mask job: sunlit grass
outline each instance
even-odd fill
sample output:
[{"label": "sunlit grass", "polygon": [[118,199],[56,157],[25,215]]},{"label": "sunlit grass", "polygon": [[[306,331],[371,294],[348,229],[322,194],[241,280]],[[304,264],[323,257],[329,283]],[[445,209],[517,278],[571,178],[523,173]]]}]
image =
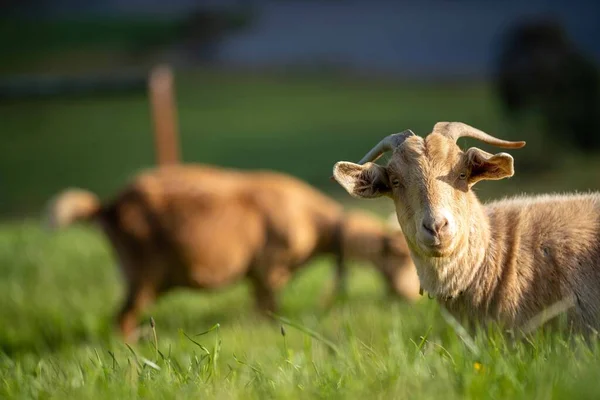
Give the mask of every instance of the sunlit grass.
[{"label": "sunlit grass", "polygon": [[[139,320],[148,332],[140,342],[128,349],[113,332],[112,318],[122,296],[121,281],[104,238],[95,230],[78,227],[53,235],[38,229],[36,220],[24,223],[5,225],[0,228],[0,398],[134,398],[352,398],[593,398],[598,393],[600,368],[598,347],[585,345],[576,337],[541,332],[515,344],[495,331],[475,335],[473,347],[467,346],[441,316],[437,304],[425,297],[413,307],[386,297],[379,277],[367,268],[352,268],[349,301],[327,310],[321,300],[331,287],[331,263],[325,258],[306,268],[281,294],[283,323],[269,321],[255,313],[250,290],[245,283],[216,292],[177,291],[162,298]],[[155,320],[156,343],[149,322],[150,316]]]}]

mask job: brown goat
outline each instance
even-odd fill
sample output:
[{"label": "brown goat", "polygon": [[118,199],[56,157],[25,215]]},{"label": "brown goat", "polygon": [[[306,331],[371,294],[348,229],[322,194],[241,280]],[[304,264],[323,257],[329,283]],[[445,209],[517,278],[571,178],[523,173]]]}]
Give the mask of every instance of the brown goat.
[{"label": "brown goat", "polygon": [[[470,188],[479,181],[507,178],[514,174],[513,158],[505,152],[493,155],[474,147],[462,152],[455,142],[461,137],[471,137],[499,147],[521,148],[525,142],[510,142],[497,139],[465,124],[441,122],[435,125],[432,133],[423,139],[408,130],[385,138],[358,163],[338,162],[334,168],[334,177],[351,195],[364,198],[388,196],[395,202],[397,218],[406,239],[423,288],[433,295],[454,314],[471,322],[493,320],[509,328],[520,328],[552,306],[563,301],[572,303],[566,316],[574,328],[581,331],[600,328],[600,194],[546,195],[506,199],[483,206]],[[386,151],[393,151],[392,158],[386,167],[372,163]]]},{"label": "brown goat", "polygon": [[262,311],[276,311],[275,291],[284,285],[295,271],[316,255],[329,253],[337,256],[336,291],[343,290],[346,272],[344,259],[372,262],[384,277],[390,289],[408,300],[418,297],[418,279],[402,234],[387,230],[383,222],[361,213],[345,213],[339,204],[306,184],[292,177],[271,172],[248,172],[199,165],[195,166],[168,166],[142,173],[111,202],[102,205],[93,193],[77,189],[67,190],[51,201],[49,213],[51,226],[59,229],[77,220],[95,220],[100,224],[112,244],[128,286],[128,294],[118,318],[121,332],[131,339],[139,312],[163,293],[177,287],[220,288],[247,276],[253,284],[258,305]]}]

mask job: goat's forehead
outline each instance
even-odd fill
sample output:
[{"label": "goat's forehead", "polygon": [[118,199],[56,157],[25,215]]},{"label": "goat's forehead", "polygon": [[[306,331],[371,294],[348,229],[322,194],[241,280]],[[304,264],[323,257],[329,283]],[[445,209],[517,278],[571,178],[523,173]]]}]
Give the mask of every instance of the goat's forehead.
[{"label": "goat's forehead", "polygon": [[454,140],[439,134],[435,133],[428,135],[425,139],[425,146],[427,150],[428,158],[432,161],[451,161],[459,154],[459,149]]},{"label": "goat's forehead", "polygon": [[438,134],[430,134],[425,138],[414,136],[407,139],[394,153],[388,165],[389,169],[394,172],[400,172],[400,170],[411,169],[415,168],[424,171],[434,171],[447,169],[452,167],[457,161],[460,156],[460,150],[453,140]]}]

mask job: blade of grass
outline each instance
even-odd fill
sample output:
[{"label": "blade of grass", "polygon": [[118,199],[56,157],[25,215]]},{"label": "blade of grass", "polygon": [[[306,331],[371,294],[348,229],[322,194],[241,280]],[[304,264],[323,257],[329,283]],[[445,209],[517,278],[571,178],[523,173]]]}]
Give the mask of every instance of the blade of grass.
[{"label": "blade of grass", "polygon": [[334,343],[317,332],[300,324],[290,320],[286,318],[273,313],[270,314],[277,319],[282,323],[289,326],[293,327],[321,342],[324,344],[337,355],[340,355],[340,351],[338,347]]}]

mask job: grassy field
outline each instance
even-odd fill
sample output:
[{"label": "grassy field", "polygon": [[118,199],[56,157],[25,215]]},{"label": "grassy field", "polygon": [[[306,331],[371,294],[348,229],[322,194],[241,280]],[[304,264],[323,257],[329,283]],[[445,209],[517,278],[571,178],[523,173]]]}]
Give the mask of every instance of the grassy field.
[{"label": "grassy field", "polygon": [[[378,276],[366,268],[352,269],[349,300],[328,311],[320,304],[330,287],[329,260],[322,260],[310,266],[281,293],[282,314],[295,324],[285,326],[285,338],[279,324],[260,319],[254,312],[246,284],[213,293],[176,292],[161,299],[140,322],[148,326],[149,315],[156,321],[158,355],[151,335],[129,349],[112,332],[111,319],[121,297],[121,284],[104,239],[92,229],[76,228],[54,236],[44,232],[34,222],[4,225],[0,233],[0,398],[234,398],[458,398],[597,398],[600,351],[563,336],[540,335],[515,345],[491,332],[490,336],[476,335],[474,344],[466,345],[441,316],[436,303],[425,298],[413,307],[384,297]],[[218,328],[198,336],[218,324]]]},{"label": "grassy field", "polygon": [[[68,185],[85,186],[108,198],[137,170],[153,165],[150,114],[144,95],[95,99],[77,98],[0,104],[0,215],[7,221],[0,225],[0,398],[333,398],[596,398],[600,388],[600,351],[565,335],[542,334],[514,344],[493,332],[475,335],[473,344],[443,318],[435,302],[424,298],[414,307],[385,297],[378,276],[365,267],[352,269],[349,301],[326,311],[321,301],[330,292],[331,260],[322,259],[309,266],[281,293],[282,315],[290,320],[283,337],[280,324],[267,321],[255,315],[248,287],[243,283],[215,293],[178,291],[163,298],[139,321],[147,326],[150,315],[155,319],[159,354],[151,335],[130,349],[113,333],[112,318],[122,298],[122,285],[106,240],[94,228],[78,227],[54,235],[40,229],[37,217],[48,197]],[[485,199],[522,192],[598,189],[598,156],[585,159],[566,149],[565,143],[550,143],[526,127],[514,127],[503,120],[488,88],[482,84],[437,85],[344,78],[245,75],[206,72],[178,75],[178,98],[184,160],[244,168],[273,168],[297,175],[356,207],[370,208],[383,215],[392,208],[384,201],[349,202],[345,194],[328,180],[335,160],[356,160],[383,135],[408,128],[424,135],[438,120],[461,120],[505,138],[529,140],[527,148],[515,152],[517,175],[514,179],[480,184],[479,195]]]}]

